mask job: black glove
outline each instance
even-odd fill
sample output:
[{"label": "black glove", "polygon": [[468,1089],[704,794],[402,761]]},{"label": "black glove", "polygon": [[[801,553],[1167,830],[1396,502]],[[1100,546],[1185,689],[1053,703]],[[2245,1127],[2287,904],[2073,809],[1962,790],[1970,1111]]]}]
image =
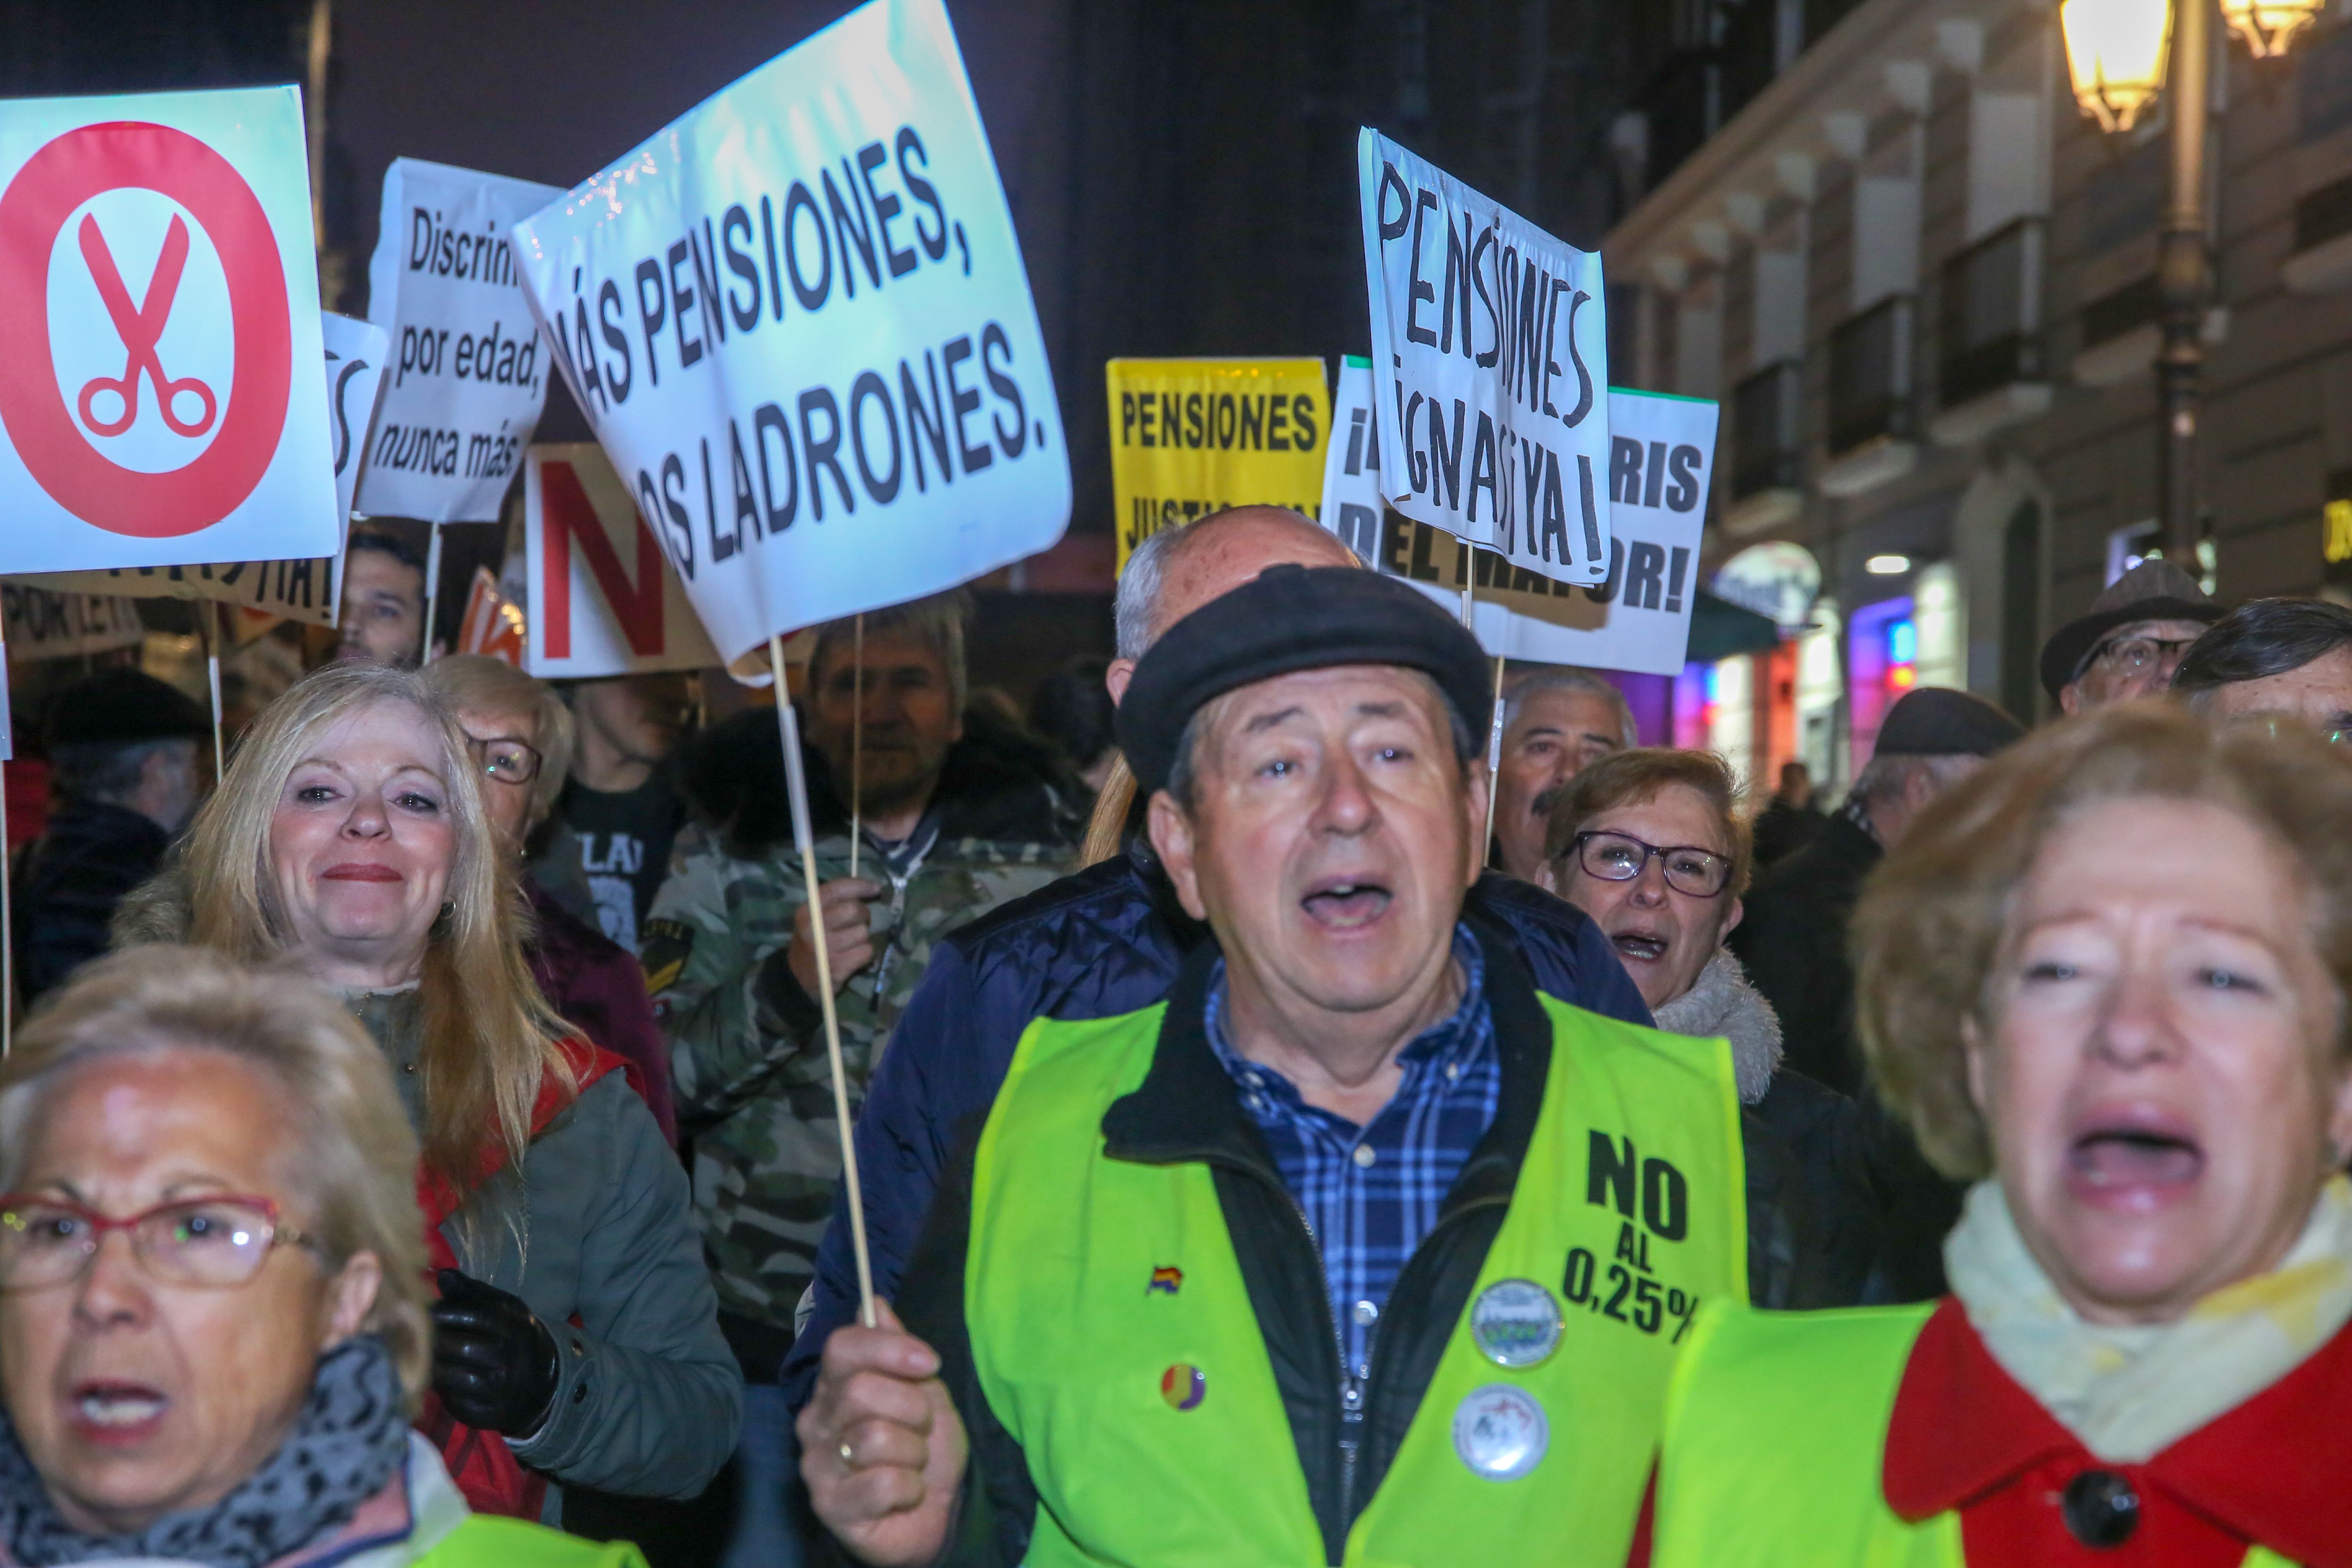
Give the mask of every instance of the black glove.
[{"label": "black glove", "polygon": [[559,1368],[558,1352],[551,1334],[520,1298],[454,1269],[442,1269],[436,1277],[441,1297],[431,1309],[435,1329],[432,1385],[452,1415],[467,1425],[520,1439],[541,1429],[556,1391]]}]

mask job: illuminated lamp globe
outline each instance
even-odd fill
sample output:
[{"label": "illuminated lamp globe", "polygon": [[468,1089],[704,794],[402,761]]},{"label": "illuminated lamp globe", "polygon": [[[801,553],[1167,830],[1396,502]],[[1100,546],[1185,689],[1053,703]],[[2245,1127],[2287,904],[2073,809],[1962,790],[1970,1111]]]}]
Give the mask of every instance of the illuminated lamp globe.
[{"label": "illuminated lamp globe", "polygon": [[2243,41],[2255,59],[2273,58],[2286,53],[2299,34],[2318,20],[2326,7],[2326,0],[2221,0],[2221,10],[2230,29]]},{"label": "illuminated lamp globe", "polygon": [[2063,0],[2061,18],[2074,94],[2081,110],[2110,134],[2131,130],[2154,105],[2165,83],[2169,54],[2172,7],[2168,0]]}]

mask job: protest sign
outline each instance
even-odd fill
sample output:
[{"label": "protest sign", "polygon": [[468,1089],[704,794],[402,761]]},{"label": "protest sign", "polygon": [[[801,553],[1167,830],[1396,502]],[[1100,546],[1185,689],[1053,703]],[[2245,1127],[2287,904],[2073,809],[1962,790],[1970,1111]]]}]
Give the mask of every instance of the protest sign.
[{"label": "protest sign", "polygon": [[1367,127],[1359,137],[1360,198],[1378,405],[1390,414],[1391,452],[1382,470],[1386,498],[1401,513],[1507,555],[1513,566],[1568,583],[1598,584],[1608,573],[1610,510],[1601,500],[1610,445],[1604,291],[1600,257],[1565,244]]},{"label": "protest sign", "polygon": [[525,482],[526,668],[541,679],[581,678],[706,668],[721,662],[625,483],[595,444],[538,446],[528,454]]},{"label": "protest sign", "polygon": [[541,415],[546,390],[547,352],[519,280],[509,232],[513,224],[563,195],[558,188],[405,157],[394,160],[383,186],[379,237],[370,268],[370,319],[390,336],[392,358],[364,481],[362,512],[436,521],[496,521],[504,494]]},{"label": "protest sign", "polygon": [[323,353],[299,95],[289,88],[0,102],[0,571],[24,573],[332,555],[339,540],[327,404],[314,374]]},{"label": "protest sign", "polygon": [[714,643],[730,659],[783,630],[941,591],[1054,544],[1068,522],[1071,481],[1051,374],[1008,208],[941,0],[872,0],[711,99],[514,232],[516,258],[565,377],[681,579]]},{"label": "protest sign", "polygon": [[1475,583],[1473,626],[1488,653],[1538,661],[1654,674],[1678,673],[1687,648],[1719,409],[1711,402],[1610,388],[1611,451],[1606,478],[1612,535],[1607,577],[1597,586],[1570,585],[1510,563],[1483,546],[1475,551],[1454,537],[1381,506],[1381,447],[1370,364],[1350,355],[1340,374],[1322,516],[1325,525],[1378,570],[1412,582],[1449,613],[1459,609],[1465,580]]},{"label": "protest sign", "polygon": [[1318,358],[1297,359],[1119,359],[1109,361],[1107,376],[1116,510],[1117,565],[1122,571],[1129,554],[1150,534],[1233,505],[1269,503],[1313,513],[1320,490],[1330,409],[1324,364]]},{"label": "protest sign", "polygon": [[30,661],[95,654],[142,645],[145,633],[133,600],[122,595],[60,593],[21,584],[0,584],[0,637],[9,658]]},{"label": "protest sign", "polygon": [[[252,614],[332,626],[338,616],[339,534],[337,554],[327,558],[251,563],[119,568],[103,571],[26,574],[27,584],[61,594],[126,595],[133,597],[207,600],[233,604]],[[320,313],[339,518],[347,527],[354,482],[362,461],[383,365],[384,333],[369,323],[331,312]]]}]

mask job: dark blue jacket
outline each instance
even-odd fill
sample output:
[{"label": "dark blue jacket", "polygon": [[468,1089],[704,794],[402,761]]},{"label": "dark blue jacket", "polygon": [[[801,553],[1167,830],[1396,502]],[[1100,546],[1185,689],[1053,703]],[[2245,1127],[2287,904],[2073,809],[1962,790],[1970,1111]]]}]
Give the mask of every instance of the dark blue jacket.
[{"label": "dark blue jacket", "polygon": [[[892,1297],[924,1223],[961,1123],[990,1109],[1024,1030],[1038,1016],[1076,1021],[1123,1015],[1160,1002],[1173,984],[1184,954],[1207,931],[1185,914],[1144,851],[1130,851],[1018,900],[940,940],[869,1082],[855,1133],[876,1291]],[[1471,890],[1469,904],[1513,935],[1541,992],[1599,1014],[1647,1026],[1652,1016],[1608,941],[1580,910],[1528,883],[1489,873]],[[814,1314],[783,1365],[782,1381],[795,1408],[806,1401],[825,1337],[856,1315],[856,1288],[845,1205],[837,1188],[833,1217],[817,1254]]]}]

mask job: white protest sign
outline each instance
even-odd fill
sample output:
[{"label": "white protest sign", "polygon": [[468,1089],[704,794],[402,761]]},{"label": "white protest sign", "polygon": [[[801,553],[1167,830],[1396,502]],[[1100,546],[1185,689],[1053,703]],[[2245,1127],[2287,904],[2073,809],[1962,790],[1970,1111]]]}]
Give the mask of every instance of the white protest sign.
[{"label": "white protest sign", "polygon": [[1484,547],[1473,552],[1453,537],[1381,507],[1379,428],[1370,364],[1350,356],[1340,372],[1322,515],[1325,525],[1378,570],[1412,582],[1449,613],[1458,612],[1465,575],[1475,583],[1473,626],[1488,653],[1536,661],[1654,674],[1676,674],[1685,662],[1696,598],[1697,564],[1720,409],[1711,402],[1617,389],[1608,391],[1612,439],[1605,478],[1612,522],[1607,577],[1597,586],[1573,586],[1509,564]]},{"label": "white protest sign", "polygon": [[[61,594],[122,595],[143,598],[173,598],[228,603],[269,616],[332,626],[338,618],[338,555],[322,558],[250,563],[118,568],[105,571],[26,574],[26,584]],[[383,372],[385,333],[369,323],[331,312],[321,312],[325,377],[333,436],[333,458],[340,521],[348,527],[352,492]]]},{"label": "white protest sign", "polygon": [[30,661],[100,653],[142,645],[145,631],[132,599],[121,595],[59,593],[11,582],[0,585],[0,636],[9,658]]},{"label": "white protest sign", "polygon": [[1391,450],[1382,470],[1388,501],[1405,515],[1507,556],[1513,565],[1570,583],[1597,584],[1607,573],[1609,513],[1599,490],[1609,447],[1605,304],[1601,258],[1559,240],[1367,127],[1359,142],[1360,196],[1378,405],[1391,414]]},{"label": "white protest sign", "polygon": [[538,446],[528,453],[525,483],[527,670],[546,679],[709,668],[722,662],[692,610],[678,575],[668,565],[625,486],[595,444]]},{"label": "white protest sign", "polygon": [[22,573],[333,555],[340,542],[327,405],[316,371],[322,355],[302,115],[297,89],[284,88],[0,102],[0,571]]},{"label": "white protest sign", "polygon": [[555,205],[516,226],[516,256],[568,382],[678,573],[714,644],[731,660],[775,633],[938,592],[1049,547],[1066,529],[1072,494],[1058,405],[1009,209],[940,0],[873,0],[709,100]]},{"label": "white protest sign", "polygon": [[370,319],[391,336],[393,358],[365,477],[362,512],[441,521],[496,521],[508,484],[541,415],[546,389],[547,354],[518,278],[509,232],[513,224],[563,195],[556,187],[404,157],[394,161],[383,184],[378,243],[370,267]]}]

